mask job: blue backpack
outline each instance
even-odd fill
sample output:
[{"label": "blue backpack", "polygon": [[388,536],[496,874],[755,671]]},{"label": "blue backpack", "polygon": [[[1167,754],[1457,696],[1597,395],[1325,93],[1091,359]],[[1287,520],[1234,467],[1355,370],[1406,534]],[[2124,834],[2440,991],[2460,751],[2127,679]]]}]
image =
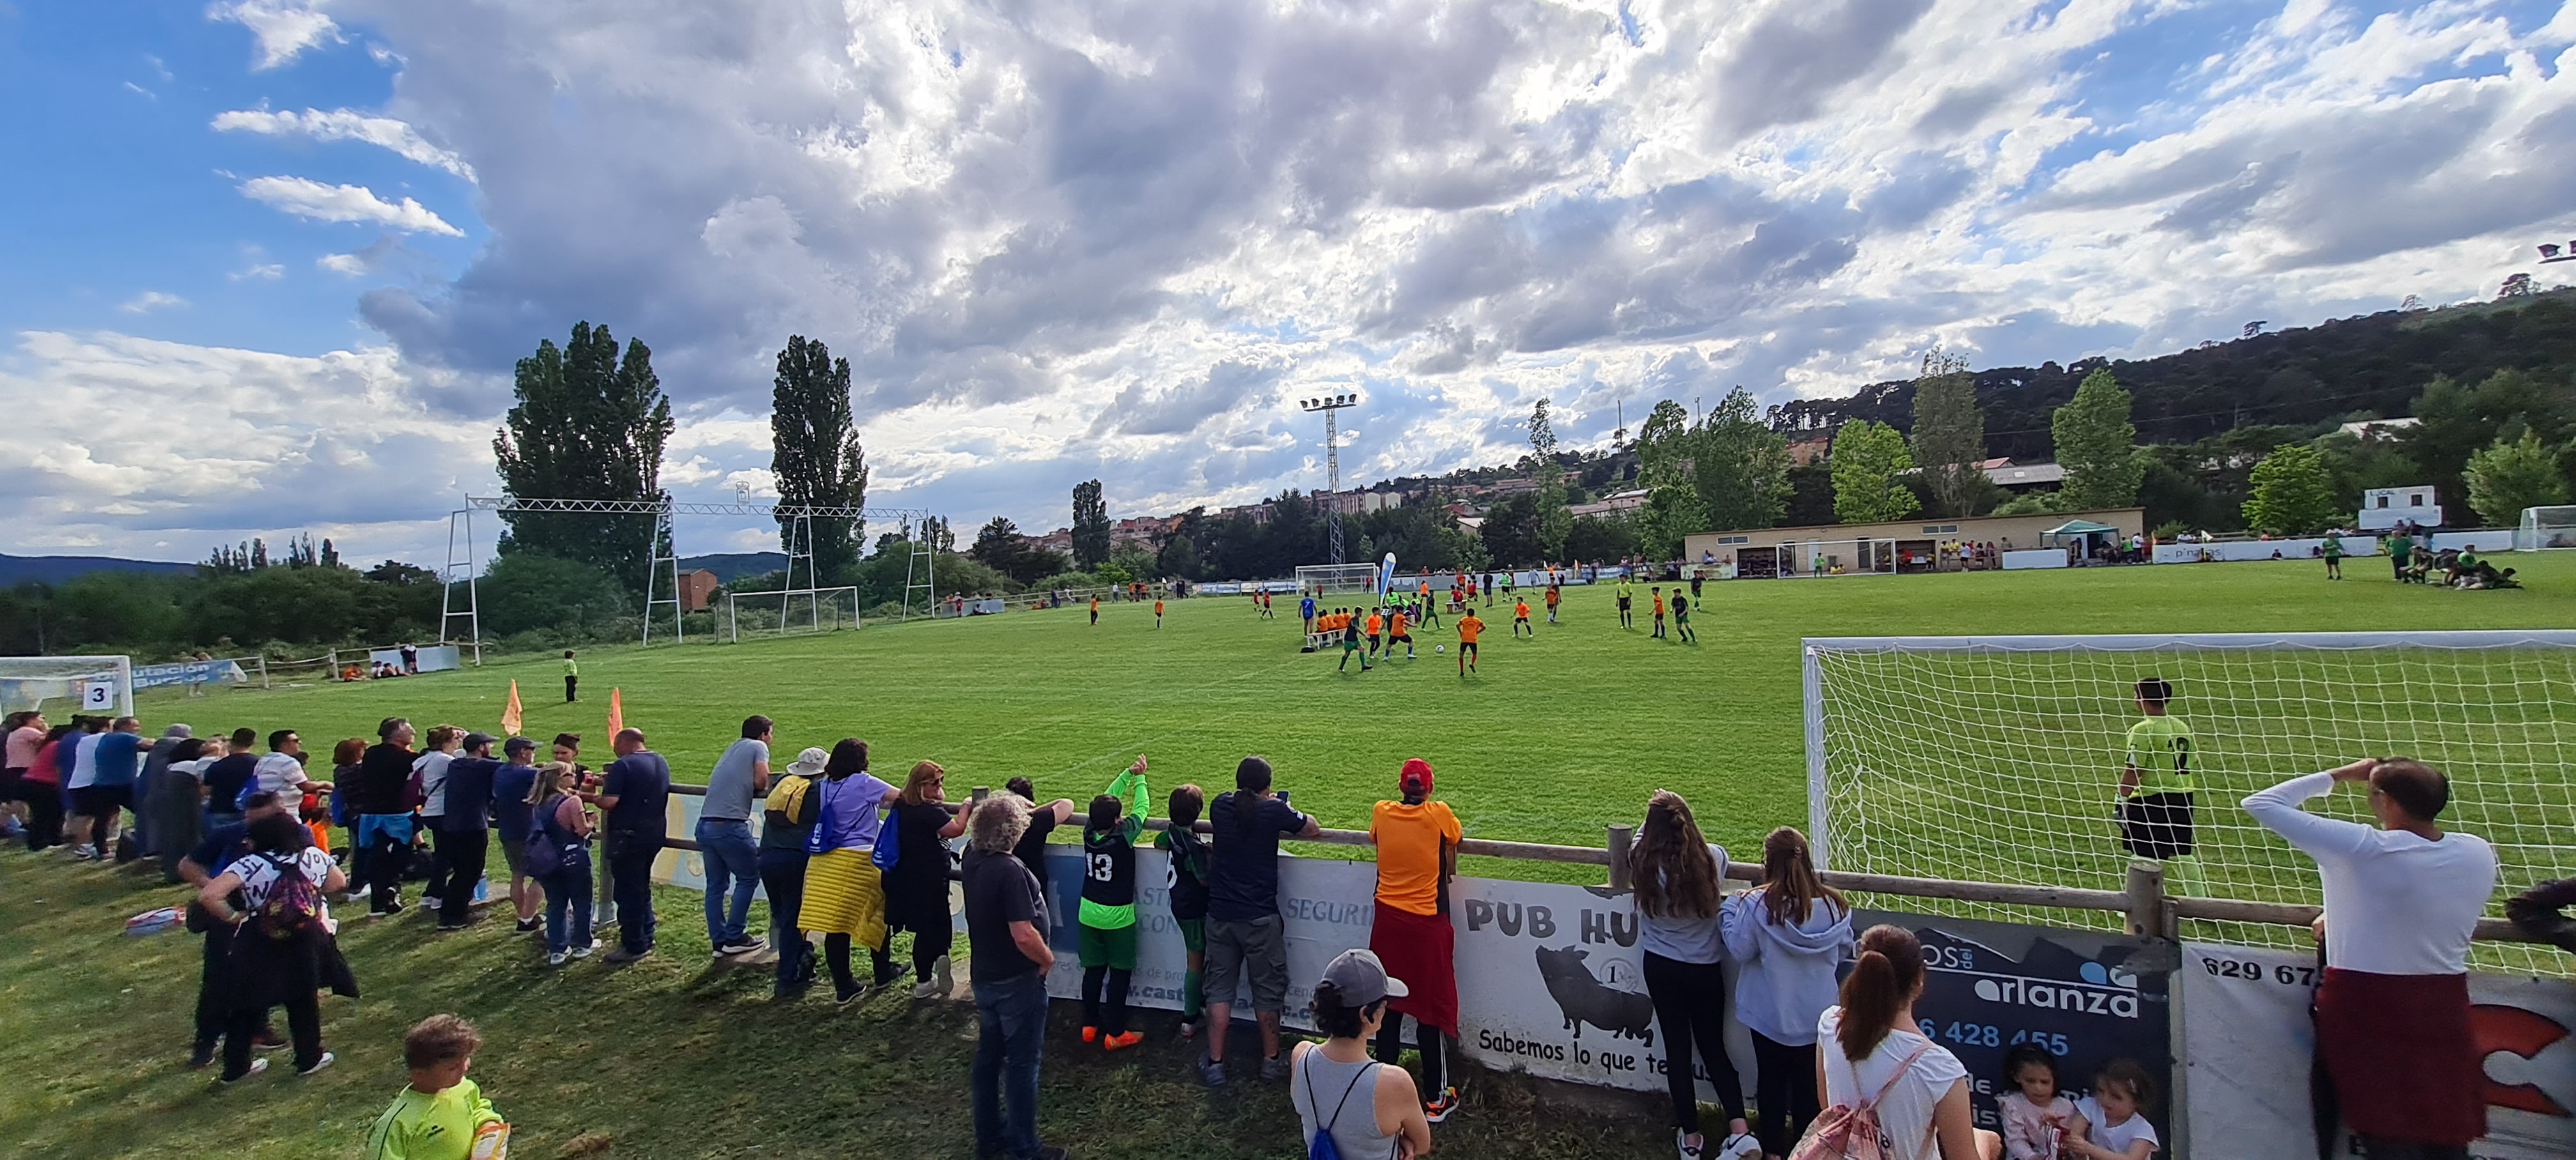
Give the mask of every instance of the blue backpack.
[{"label": "blue backpack", "polygon": [[[1332,1131],[1358,1084],[1362,1079],[1373,1079],[1380,1064],[1361,1069],[1346,1089],[1330,1118],[1320,1119],[1307,1153],[1308,1160],[1344,1160],[1334,1139]],[[1310,1110],[1320,1117],[1321,1109],[1312,1081],[1312,1066],[1300,1067],[1306,1074]],[[1307,1063],[1311,1064],[1314,1053],[1310,1050]],[[1374,1094],[1369,1108],[1374,1115]]]}]

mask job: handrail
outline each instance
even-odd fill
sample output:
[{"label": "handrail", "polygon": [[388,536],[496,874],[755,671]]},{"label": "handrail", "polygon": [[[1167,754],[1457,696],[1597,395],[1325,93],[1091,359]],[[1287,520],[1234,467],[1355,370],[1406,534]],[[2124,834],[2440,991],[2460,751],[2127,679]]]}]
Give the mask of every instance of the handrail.
[{"label": "handrail", "polygon": [[[1984,882],[1827,871],[1818,874],[1824,884],[1843,891],[1997,904],[2130,914],[2133,929],[2160,930],[2165,924],[2161,917],[2140,915],[2140,898],[2131,891]],[[2161,895],[2160,884],[2154,891],[2173,917],[2307,928],[2323,913],[2321,906]],[[1579,847],[1467,837],[1458,845],[1460,855],[1614,867],[1613,879],[1625,878],[1615,868],[1609,847]],[[2550,944],[2522,933],[2505,919],[2480,918],[2473,936],[2477,941]],[[1281,841],[1343,846],[1373,846],[1367,831],[1323,829],[1313,838],[1283,836]],[[1760,865],[1730,861],[1725,877],[1756,885],[1766,881]],[[707,787],[673,783],[670,793],[703,797]],[[691,838],[666,838],[666,847],[693,851],[699,848]],[[1151,818],[1144,823],[1149,830],[1168,830],[1169,819]],[[1615,826],[1612,843],[1625,845],[1627,827]],[[1193,832],[1213,833],[1211,824],[1203,820],[1192,824]],[[961,803],[941,803],[953,812],[963,808]]]}]

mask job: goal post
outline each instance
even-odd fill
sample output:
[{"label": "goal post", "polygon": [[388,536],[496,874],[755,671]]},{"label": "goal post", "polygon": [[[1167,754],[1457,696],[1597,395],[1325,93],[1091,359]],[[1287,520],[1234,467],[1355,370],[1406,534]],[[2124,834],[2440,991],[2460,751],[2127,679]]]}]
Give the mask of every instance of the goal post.
[{"label": "goal post", "polygon": [[32,710],[93,716],[130,715],[134,712],[133,666],[129,657],[121,655],[0,657],[0,707],[8,711]]},{"label": "goal post", "polygon": [[[2239,805],[2243,796],[2290,778],[2370,756],[2415,756],[2444,771],[2452,787],[2443,825],[2491,841],[2501,860],[2500,888],[2490,907],[2536,883],[2576,875],[2576,695],[2576,631],[2530,631],[1808,638],[1802,654],[1811,831],[1819,861],[1837,871],[2118,891],[2130,862],[2115,817],[2128,728],[2141,719],[2135,683],[2153,677],[2171,683],[2170,714],[2190,727],[2195,874],[2175,892],[2246,901],[2316,905],[2321,897],[2313,863],[2256,823]],[[2576,959],[2535,945],[2482,945],[2481,963],[2565,976]],[[2286,928],[2193,921],[2195,933],[2253,945],[2302,946],[2307,936]],[[2340,792],[2310,807],[2329,816],[2367,822],[2362,795]],[[2024,917],[2016,908],[1950,902],[1967,916]]]},{"label": "goal post", "polygon": [[2559,505],[2531,507],[2524,510],[2515,533],[2514,548],[2518,551],[2534,551],[2556,549],[2576,549],[2576,506]]},{"label": "goal post", "polygon": [[728,590],[725,598],[729,643],[740,643],[744,629],[776,636],[812,634],[862,626],[858,611],[858,590],[854,586],[735,592]]},{"label": "goal post", "polygon": [[1347,594],[1381,594],[1381,568],[1378,564],[1359,563],[1351,564],[1298,566],[1295,571],[1295,580],[1301,593],[1326,595]]}]

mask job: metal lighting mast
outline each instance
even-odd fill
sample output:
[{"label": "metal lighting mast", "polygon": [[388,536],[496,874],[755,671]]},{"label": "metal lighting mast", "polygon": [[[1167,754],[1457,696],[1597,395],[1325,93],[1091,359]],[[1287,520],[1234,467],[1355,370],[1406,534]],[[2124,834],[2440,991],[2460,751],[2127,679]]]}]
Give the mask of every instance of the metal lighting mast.
[{"label": "metal lighting mast", "polygon": [[1338,474],[1338,434],[1336,414],[1338,410],[1358,405],[1361,401],[1356,394],[1339,394],[1301,400],[1301,408],[1308,412],[1321,412],[1325,415],[1328,468],[1328,497],[1331,505],[1328,511],[1330,564],[1344,563],[1344,538],[1338,504],[1339,481]]}]

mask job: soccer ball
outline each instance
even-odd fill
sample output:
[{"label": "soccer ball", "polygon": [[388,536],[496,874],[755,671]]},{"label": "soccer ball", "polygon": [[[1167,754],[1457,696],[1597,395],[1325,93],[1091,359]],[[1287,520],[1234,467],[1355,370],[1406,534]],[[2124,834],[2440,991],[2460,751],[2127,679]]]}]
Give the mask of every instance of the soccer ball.
[{"label": "soccer ball", "polygon": [[1445,645],[1435,645],[1435,653],[1445,653]]}]

